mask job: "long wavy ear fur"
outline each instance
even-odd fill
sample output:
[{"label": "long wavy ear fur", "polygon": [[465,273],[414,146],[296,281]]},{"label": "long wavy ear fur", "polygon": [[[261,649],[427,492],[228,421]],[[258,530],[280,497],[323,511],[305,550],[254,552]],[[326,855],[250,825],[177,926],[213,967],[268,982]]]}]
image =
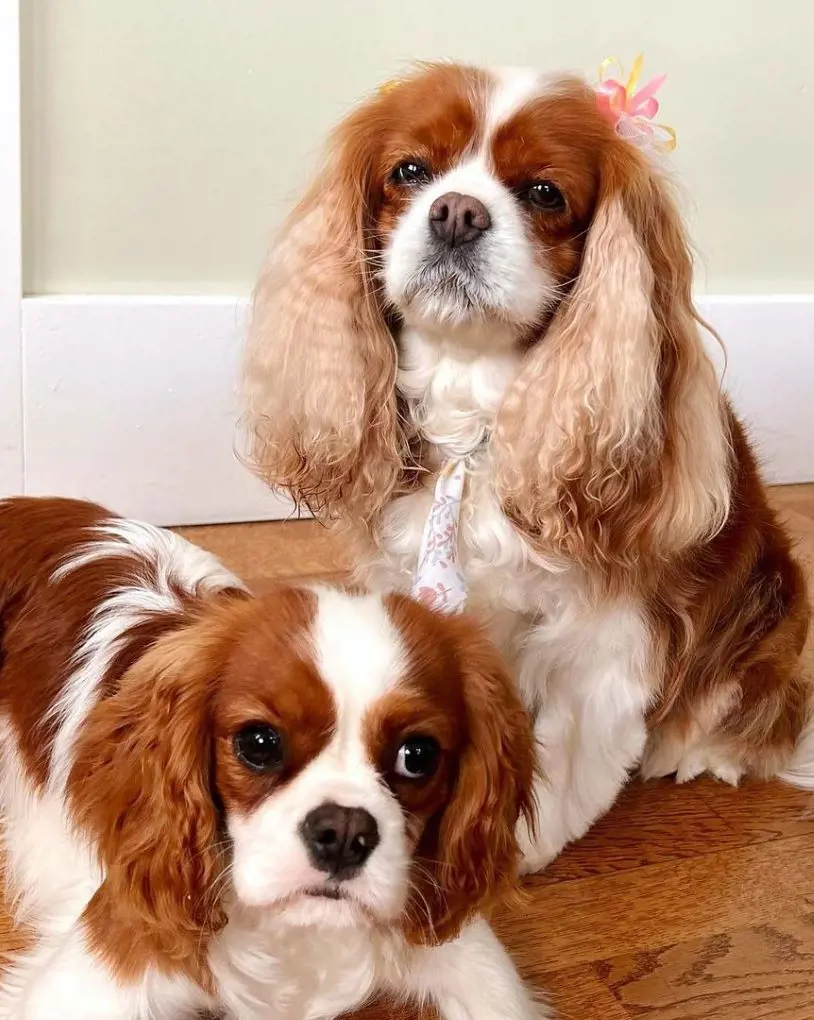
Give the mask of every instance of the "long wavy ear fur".
[{"label": "long wavy ear fur", "polygon": [[447,628],[455,642],[462,676],[468,736],[452,796],[441,817],[430,822],[414,855],[420,865],[414,880],[415,900],[409,912],[416,925],[405,933],[413,943],[441,942],[454,937],[470,917],[508,899],[516,890],[521,853],[515,836],[519,818],[533,819],[532,785],[537,764],[531,721],[497,652],[468,618],[447,620]]},{"label": "long wavy ear fur", "polygon": [[286,224],[257,285],[245,358],[243,383],[250,461],[262,478],[313,511],[331,514],[349,509],[358,520],[371,520],[386,502],[397,481],[402,460],[395,391],[396,356],[394,340],[385,322],[372,270],[374,238],[371,229],[377,201],[373,179],[375,146],[383,114],[380,97],[375,97],[345,120],[332,137],[326,162],[309,191]]},{"label": "long wavy ear fur", "polygon": [[720,530],[728,515],[730,494],[730,446],[726,409],[713,365],[704,350],[691,294],[692,265],[679,217],[663,181],[646,158],[620,139],[605,151],[597,209],[587,239],[580,275],[548,330],[530,354],[499,415],[494,442],[498,490],[508,515],[540,551],[563,555],[604,574],[644,568],[654,560],[676,554]]},{"label": "long wavy ear fur", "polygon": [[209,701],[225,655],[227,635],[218,628],[199,624],[164,636],[125,674],[118,690],[97,706],[79,744],[71,782],[77,792],[72,808],[83,829],[94,834],[106,878],[88,909],[88,927],[108,933],[101,944],[120,946],[118,967],[126,973],[141,959],[159,957],[187,967],[197,966],[204,952],[204,936],[217,930],[226,921],[218,900],[212,898],[225,863],[220,848],[220,822],[210,771],[213,750],[207,737]]}]

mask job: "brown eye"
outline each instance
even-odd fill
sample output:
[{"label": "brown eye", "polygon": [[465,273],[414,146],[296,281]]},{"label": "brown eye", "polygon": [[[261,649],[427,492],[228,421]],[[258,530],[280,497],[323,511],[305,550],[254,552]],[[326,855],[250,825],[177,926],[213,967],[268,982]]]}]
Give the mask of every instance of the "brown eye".
[{"label": "brown eye", "polygon": [[234,752],[237,759],[250,770],[256,772],[266,772],[278,769],[283,764],[284,748],[281,734],[271,726],[260,723],[251,723],[236,733],[233,739]]},{"label": "brown eye", "polygon": [[428,778],[436,771],[440,757],[440,748],[438,743],[434,738],[427,736],[414,736],[404,741],[398,749],[394,766],[394,771],[396,775],[404,779],[419,779]]},{"label": "brown eye", "polygon": [[432,175],[428,167],[422,163],[414,160],[407,160],[397,165],[391,175],[391,180],[395,183],[402,186],[410,187],[427,183],[431,180]]},{"label": "brown eye", "polygon": [[549,212],[560,212],[566,208],[565,198],[559,188],[550,181],[540,181],[529,186],[525,191],[523,196],[532,205],[541,210]]}]

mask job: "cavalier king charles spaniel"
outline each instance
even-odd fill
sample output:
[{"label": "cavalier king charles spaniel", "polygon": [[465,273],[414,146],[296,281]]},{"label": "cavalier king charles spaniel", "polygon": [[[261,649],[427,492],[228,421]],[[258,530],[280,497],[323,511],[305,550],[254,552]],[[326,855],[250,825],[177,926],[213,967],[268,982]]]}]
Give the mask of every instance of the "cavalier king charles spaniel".
[{"label": "cavalier king charles spaniel", "polygon": [[245,365],[245,394],[251,459],[262,477],[320,516],[346,523],[362,540],[373,577],[397,587],[411,585],[439,470],[453,463],[466,466],[456,544],[471,604],[487,614],[535,723],[542,764],[536,832],[520,823],[527,870],[537,870],[611,805],[632,769],[686,780],[707,771],[733,784],[746,774],[814,783],[814,745],[808,723],[811,686],[798,667],[810,620],[804,578],[767,497],[745,429],[728,404],[701,337],[705,327],[692,303],[692,261],[677,209],[654,159],[616,132],[584,81],[523,71],[427,65],[362,102],[334,132],[324,165],[280,235],[257,287]]},{"label": "cavalier king charles spaniel", "polygon": [[6,892],[16,920],[32,936],[0,972],[0,1015],[25,1020],[177,1020],[207,1010],[237,1020],[324,1020],[356,1007],[377,991],[434,1003],[448,1020],[540,1020],[549,1013],[534,1002],[481,913],[514,887],[520,856],[515,831],[519,815],[528,812],[535,760],[531,725],[499,658],[473,622],[432,612],[402,595],[353,594],[323,587],[278,590],[253,598],[216,559],[170,532],[113,516],[92,504],[66,500],[19,498],[0,502],[0,796]]}]

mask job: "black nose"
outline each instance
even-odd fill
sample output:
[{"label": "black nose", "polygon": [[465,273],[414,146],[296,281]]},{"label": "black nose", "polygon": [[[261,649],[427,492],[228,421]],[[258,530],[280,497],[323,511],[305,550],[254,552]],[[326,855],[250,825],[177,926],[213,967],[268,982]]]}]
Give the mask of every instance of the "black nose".
[{"label": "black nose", "polygon": [[484,204],[474,197],[454,192],[449,192],[436,199],[430,208],[429,219],[432,229],[441,242],[451,249],[474,241],[491,226],[491,218],[488,210]]},{"label": "black nose", "polygon": [[317,868],[340,880],[350,878],[361,868],[380,841],[377,822],[370,813],[363,809],[343,807],[333,803],[325,803],[311,811],[301,824],[300,831],[312,863]]}]

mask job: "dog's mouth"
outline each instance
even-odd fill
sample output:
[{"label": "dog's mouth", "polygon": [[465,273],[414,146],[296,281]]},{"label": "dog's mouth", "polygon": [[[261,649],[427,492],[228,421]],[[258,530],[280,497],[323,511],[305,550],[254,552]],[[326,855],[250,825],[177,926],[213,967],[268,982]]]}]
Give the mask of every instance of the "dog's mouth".
[{"label": "dog's mouth", "polygon": [[406,294],[407,301],[449,301],[467,307],[473,307],[482,302],[484,287],[480,273],[476,272],[466,263],[456,264],[438,260],[427,262],[416,276]]},{"label": "dog's mouth", "polygon": [[321,898],[335,901],[348,900],[347,896],[340,888],[332,886],[307,888],[302,892],[306,896],[316,898]]}]

